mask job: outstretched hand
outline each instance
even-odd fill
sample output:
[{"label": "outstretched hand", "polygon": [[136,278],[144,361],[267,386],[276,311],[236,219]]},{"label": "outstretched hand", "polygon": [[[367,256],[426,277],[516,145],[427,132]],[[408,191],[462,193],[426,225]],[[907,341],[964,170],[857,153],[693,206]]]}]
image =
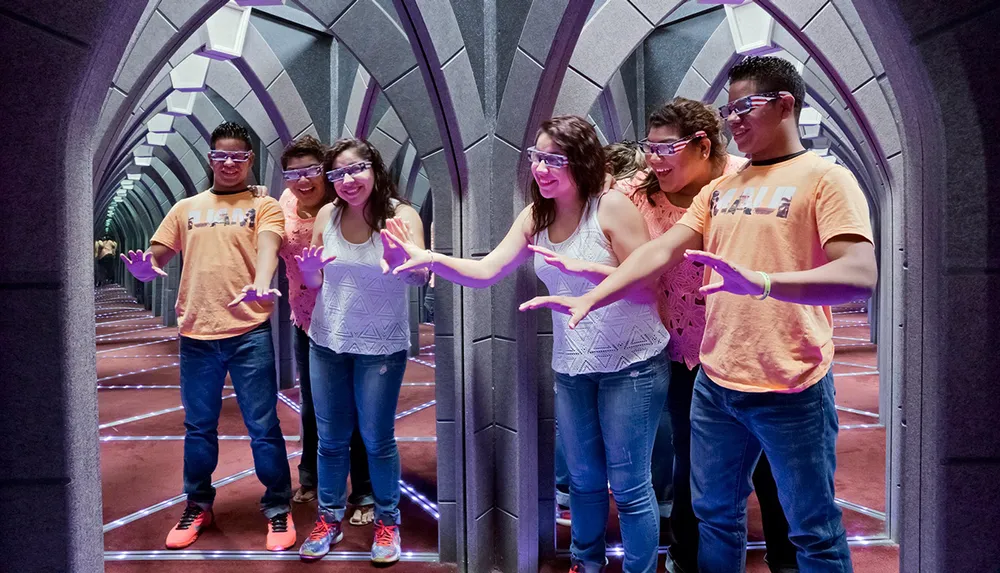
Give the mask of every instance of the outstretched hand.
[{"label": "outstretched hand", "polygon": [[588,315],[593,306],[582,297],[556,296],[538,296],[520,305],[519,310],[523,312],[525,311],[543,308],[548,308],[556,312],[570,315],[570,319],[568,325],[570,329],[574,329],[576,325]]},{"label": "outstretched hand", "polygon": [[166,278],[167,273],[157,266],[155,264],[152,254],[147,252],[130,250],[127,254],[121,254],[120,257],[125,264],[128,271],[137,279],[142,282],[149,282],[161,276]]},{"label": "outstretched hand", "polygon": [[[388,226],[380,232],[384,241],[388,241],[391,246],[400,248],[405,254],[405,261],[391,268],[393,274],[398,275],[404,272],[426,269],[430,267],[432,261],[430,251],[418,247],[409,240],[408,231],[402,234],[407,238],[405,240],[397,234],[400,230],[398,224]],[[389,230],[395,228],[395,231]]]},{"label": "outstretched hand", "polygon": [[236,306],[241,303],[262,302],[273,302],[276,298],[281,296],[281,292],[276,289],[264,289],[256,287],[253,285],[248,285],[243,288],[241,293],[231,302],[227,306],[230,308]]},{"label": "outstretched hand", "polygon": [[528,249],[542,256],[544,261],[548,264],[556,268],[565,274],[576,276],[581,274],[586,270],[584,262],[577,259],[570,258],[540,246],[529,244]]},{"label": "outstretched hand", "polygon": [[335,255],[325,258],[323,255],[323,246],[311,246],[303,249],[302,254],[293,256],[296,262],[300,271],[304,274],[308,274],[320,271],[327,265],[336,259]]},{"label": "outstretched hand", "polygon": [[726,292],[739,295],[752,295],[756,296],[764,294],[764,284],[760,274],[738,265],[731,264],[715,254],[703,251],[687,250],[684,255],[687,260],[708,266],[720,276],[722,280],[704,286],[699,289],[700,293],[707,296],[718,292]]},{"label": "outstretched hand", "polygon": [[380,262],[383,275],[393,271],[410,258],[404,245],[413,243],[409,226],[405,221],[399,218],[391,218],[386,220],[386,229],[390,233],[380,232],[383,248],[383,257]]}]

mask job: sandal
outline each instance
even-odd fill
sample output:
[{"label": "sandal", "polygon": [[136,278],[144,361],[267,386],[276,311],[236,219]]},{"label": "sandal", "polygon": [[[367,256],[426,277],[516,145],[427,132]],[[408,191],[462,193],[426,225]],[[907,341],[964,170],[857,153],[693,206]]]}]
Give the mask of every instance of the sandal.
[{"label": "sandal", "polygon": [[372,524],[374,521],[374,505],[367,505],[363,506],[356,506],[352,515],[349,521],[350,524],[354,526],[363,526]]}]

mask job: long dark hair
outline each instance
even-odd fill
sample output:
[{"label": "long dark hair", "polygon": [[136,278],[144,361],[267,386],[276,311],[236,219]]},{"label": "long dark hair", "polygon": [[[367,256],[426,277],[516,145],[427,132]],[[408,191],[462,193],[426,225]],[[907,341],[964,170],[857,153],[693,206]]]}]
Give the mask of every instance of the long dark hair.
[{"label": "long dark hair", "polygon": [[[681,97],[678,97],[660,107],[651,114],[647,122],[650,129],[658,127],[674,127],[680,132],[681,138],[690,136],[699,131],[704,131],[711,145],[711,149],[709,159],[716,169],[724,169],[727,159],[726,143],[722,134],[722,123],[718,113],[705,103]],[[649,203],[655,206],[653,196],[661,191],[658,180],[650,170],[644,181],[636,190],[644,192]]]},{"label": "long dark hair", "polygon": [[[395,209],[392,203],[394,199],[399,204],[409,204],[398,195],[397,189],[389,174],[379,151],[366,140],[351,138],[343,138],[334,142],[326,153],[324,160],[324,168],[327,172],[333,169],[334,162],[339,155],[345,151],[353,149],[362,159],[371,163],[371,167],[374,177],[374,183],[371,194],[366,204],[363,215],[373,233],[385,228],[386,220],[395,216]],[[329,188],[334,206],[338,208],[345,206],[345,202],[336,194],[333,184],[324,178]]]},{"label": "long dark hair", "polygon": [[[605,177],[605,158],[604,151],[593,127],[583,118],[576,116],[557,116],[543,122],[535,139],[543,133],[547,134],[567,158],[569,163],[568,168],[571,176],[577,187],[580,199],[585,202],[601,193]],[[542,196],[537,183],[532,176],[529,191],[533,206],[532,212],[533,232],[537,234],[552,224],[555,219],[555,201]]]}]

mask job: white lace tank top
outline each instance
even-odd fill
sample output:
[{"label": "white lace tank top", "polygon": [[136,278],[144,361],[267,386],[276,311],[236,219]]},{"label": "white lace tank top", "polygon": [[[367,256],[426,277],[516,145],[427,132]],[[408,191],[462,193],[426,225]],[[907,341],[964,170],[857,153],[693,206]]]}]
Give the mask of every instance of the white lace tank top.
[{"label": "white lace tank top", "polygon": [[[593,311],[572,330],[568,328],[569,315],[552,311],[554,341],[553,345],[552,368],[557,372],[569,375],[616,372],[661,353],[669,341],[669,335],[659,317],[655,303],[640,304],[622,300]],[[563,242],[553,243],[549,238],[547,228],[536,235],[537,245],[568,257],[617,267],[619,263],[606,236],[600,226],[597,215],[600,196],[589,201],[576,231]],[[534,267],[537,275],[546,285],[550,295],[580,296],[593,289],[595,285],[585,278],[567,275],[545,262],[540,254],[534,256]]]},{"label": "white lace tank top", "polygon": [[349,243],[342,234],[339,209],[335,209],[323,234],[324,256],[336,255],[336,259],[324,268],[323,283],[317,297],[308,334],[315,343],[336,352],[369,355],[388,355],[410,348],[408,287],[400,277],[391,274],[383,275],[380,264],[383,254],[382,241],[376,233],[362,244]]}]

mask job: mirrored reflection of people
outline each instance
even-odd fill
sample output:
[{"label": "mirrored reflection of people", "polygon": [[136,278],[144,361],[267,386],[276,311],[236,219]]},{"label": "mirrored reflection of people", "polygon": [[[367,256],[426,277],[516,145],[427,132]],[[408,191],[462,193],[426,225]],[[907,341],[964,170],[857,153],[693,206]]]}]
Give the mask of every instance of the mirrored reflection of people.
[{"label": "mirrored reflection of people", "polygon": [[183,480],[187,503],[180,519],[165,539],[168,550],[190,546],[214,520],[213,505],[216,493],[212,478],[219,459],[218,427],[226,374],[231,377],[241,414],[249,434],[256,476],[266,489],[259,506],[267,522],[266,549],[277,552],[295,546],[296,532],[290,511],[291,479],[285,443],[277,414],[277,378],[269,317],[279,292],[269,287],[278,264],[278,254],[284,231],[284,217],[278,202],[270,197],[255,197],[247,181],[254,158],[250,136],[245,127],[227,121],[213,131],[208,159],[214,176],[212,188],[174,204],[152,238],[149,251],[123,254],[129,272],[145,283],[166,274],[161,268],[179,252],[184,256],[176,306],[180,341],[180,380],[185,430]]},{"label": "mirrored reflection of people", "polygon": [[117,252],[117,243],[110,237],[106,236],[95,242],[95,286],[103,286],[114,282],[114,278],[115,264]]},{"label": "mirrored reflection of people", "polygon": [[581,297],[540,296],[521,306],[525,309],[547,307],[570,315],[569,325],[581,325],[590,312],[622,297],[635,285],[644,285],[685,259],[706,265],[706,324],[691,405],[691,481],[694,512],[700,521],[699,571],[711,573],[742,570],[745,564],[747,499],[752,489],[751,475],[762,451],[766,452],[801,570],[813,572],[852,572],[851,556],[834,487],[838,425],[832,365],[834,350],[831,306],[870,297],[878,279],[868,204],[853,174],[802,148],[797,124],[805,94],[805,82],[790,62],[776,57],[749,57],[730,69],[729,102],[720,109],[740,150],[753,160],[736,174],[724,175],[702,189],[678,223],[658,238],[641,247],[596,288]]},{"label": "mirrored reflection of people", "polygon": [[409,323],[409,286],[421,286],[428,281],[428,272],[419,270],[398,275],[390,273],[403,261],[402,249],[391,247],[379,234],[395,216],[405,223],[402,233],[423,245],[423,227],[417,211],[401,200],[378,150],[365,140],[340,139],[327,152],[323,166],[335,193],[334,201],[320,208],[316,218],[311,247],[296,258],[306,286],[320,289],[308,331],[310,342],[310,370],[318,434],[318,514],[313,530],[298,552],[303,560],[320,560],[343,536],[341,524],[347,510],[346,483],[350,469],[349,446],[355,427],[359,427],[366,448],[375,508],[374,539],[371,548],[371,561],[377,564],[395,563],[401,558],[400,459],[395,437],[395,415],[411,342]]},{"label": "mirrored reflection of people", "polygon": [[[309,364],[309,330],[319,288],[309,288],[304,282],[296,258],[311,245],[317,213],[332,200],[332,189],[327,185],[323,164],[326,147],[314,137],[306,135],[291,143],[284,151],[281,158],[284,180],[287,186],[278,201],[285,214],[285,234],[280,253],[285,265],[289,289],[288,296],[294,333],[294,353],[299,376],[302,453],[298,467],[299,487],[292,498],[295,503],[309,503],[316,500],[318,483],[317,472],[318,435]],[[356,427],[350,443],[350,466],[351,494],[347,502],[355,508],[349,522],[355,526],[370,525],[374,520],[374,506],[367,454],[360,432]]]}]

